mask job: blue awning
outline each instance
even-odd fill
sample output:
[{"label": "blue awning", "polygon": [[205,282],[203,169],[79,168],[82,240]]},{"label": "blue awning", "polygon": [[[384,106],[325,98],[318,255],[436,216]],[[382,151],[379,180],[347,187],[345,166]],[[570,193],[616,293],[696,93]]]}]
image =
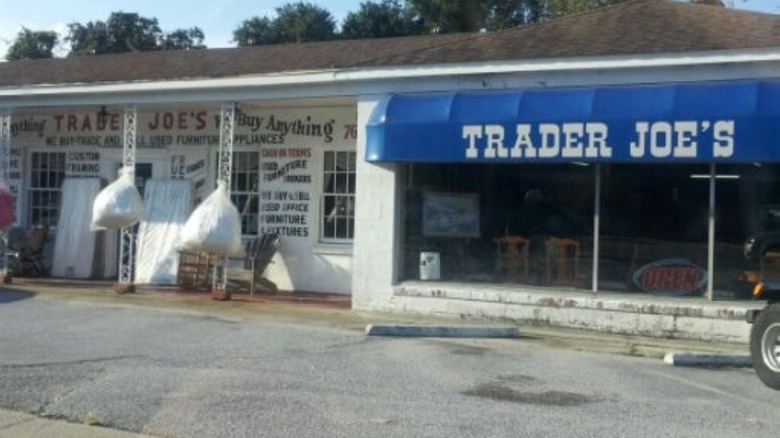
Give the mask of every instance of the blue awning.
[{"label": "blue awning", "polygon": [[375,108],[367,126],[367,160],[373,162],[743,162],[780,161],[780,81],[751,81],[641,86],[623,86],[488,92],[468,92],[392,95]]}]

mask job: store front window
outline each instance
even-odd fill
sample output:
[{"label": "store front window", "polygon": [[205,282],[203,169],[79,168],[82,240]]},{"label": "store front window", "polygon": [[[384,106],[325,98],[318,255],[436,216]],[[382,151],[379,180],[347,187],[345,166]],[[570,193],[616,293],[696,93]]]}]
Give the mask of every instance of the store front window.
[{"label": "store front window", "polygon": [[[617,163],[598,166],[577,164],[502,164],[498,165],[414,164],[405,166],[404,237],[404,280],[421,279],[421,255],[433,253],[439,257],[439,279],[446,281],[481,282],[522,286],[591,289],[593,284],[593,253],[598,249],[597,290],[604,291],[672,296],[705,297],[708,283],[710,188],[714,188],[713,299],[748,299],[750,287],[760,278],[780,278],[780,164],[736,164],[712,166],[708,164],[635,164]],[[594,245],[594,200],[597,179],[600,190],[598,244]]]},{"label": "store front window", "polygon": [[500,283],[582,288],[590,288],[594,181],[594,166],[579,164],[555,165],[501,164],[496,165],[434,164],[415,164],[406,166],[404,241],[404,275],[406,279],[418,279],[420,274],[420,253],[439,253],[441,280],[496,282]]},{"label": "store front window", "polygon": [[714,263],[714,298],[750,298],[750,287],[760,278],[775,279],[780,278],[780,165],[767,163],[748,163],[746,164],[717,164],[716,169],[716,205]]},{"label": "store front window", "polygon": [[324,156],[323,178],[324,184],[322,198],[322,240],[326,242],[351,242],[354,236],[354,201],[356,182],[356,153],[349,151],[325,151]]},{"label": "store front window", "polygon": [[701,295],[706,288],[707,271],[709,191],[710,166],[705,164],[606,164],[602,167],[602,199],[598,290],[626,291],[662,294]]}]

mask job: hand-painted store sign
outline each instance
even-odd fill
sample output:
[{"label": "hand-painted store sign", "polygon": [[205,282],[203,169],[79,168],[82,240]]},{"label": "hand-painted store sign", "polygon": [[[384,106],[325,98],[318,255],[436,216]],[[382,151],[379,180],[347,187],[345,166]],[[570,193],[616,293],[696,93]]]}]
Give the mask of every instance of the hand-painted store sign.
[{"label": "hand-painted store sign", "polygon": [[603,161],[626,162],[723,161],[780,161],[780,149],[774,147],[780,140],[780,82],[725,82],[713,83],[646,86],[532,90],[511,92],[469,92],[391,96],[375,108],[367,127],[367,160],[372,161],[416,161],[483,162],[506,161],[530,162]]},{"label": "hand-painted store sign", "polygon": [[633,281],[636,287],[643,291],[653,293],[664,293],[686,295],[700,291],[706,286],[707,278],[706,271],[697,265],[685,259],[662,259],[643,266],[636,270],[633,276]]},{"label": "hand-painted store sign", "polygon": [[259,193],[261,202],[260,215],[260,233],[276,232],[285,237],[310,237],[312,188],[310,161],[312,156],[312,149],[308,147],[299,148],[264,148],[261,153],[263,158],[261,189]]},{"label": "hand-painted store sign", "polygon": [[[100,116],[96,113],[75,112],[56,114],[44,117],[28,117],[13,121],[11,128],[13,137],[42,138],[46,147],[122,148],[123,118],[120,113],[108,113]],[[136,140],[137,147],[145,149],[162,149],[174,146],[218,146],[220,141],[219,132],[220,115],[201,110],[187,111],[170,111],[142,112],[138,114],[138,134]],[[291,115],[268,113],[253,115],[237,110],[235,118],[234,146],[285,145],[291,138],[317,138],[326,143],[332,143],[336,138],[336,120],[331,118],[319,119],[307,114]]]}]

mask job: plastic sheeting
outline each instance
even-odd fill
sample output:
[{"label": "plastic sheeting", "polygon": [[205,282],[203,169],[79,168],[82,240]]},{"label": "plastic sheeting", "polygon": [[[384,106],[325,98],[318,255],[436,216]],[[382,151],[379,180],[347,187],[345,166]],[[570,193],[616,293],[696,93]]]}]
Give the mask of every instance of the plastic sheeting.
[{"label": "plastic sheeting", "polygon": [[241,238],[241,228],[240,215],[228,196],[226,186],[223,181],[218,181],[217,187],[193,212],[182,229],[180,247],[185,250],[206,252],[212,254],[221,255],[244,256]]},{"label": "plastic sheeting", "polygon": [[92,207],[93,201],[101,188],[101,181],[96,178],[88,178],[70,179],[66,178],[63,182],[61,189],[61,206],[57,229],[53,256],[51,274],[56,277],[89,278],[93,277],[93,270],[96,239],[96,234],[89,229],[92,219]]},{"label": "plastic sheeting", "polygon": [[144,197],[145,214],[139,226],[135,282],[141,284],[176,284],[178,261],[178,252],[176,247],[180,230],[187,220],[192,209],[193,198],[190,180],[179,180],[166,179],[162,180],[147,180]]},{"label": "plastic sheeting", "polygon": [[140,194],[134,184],[134,169],[129,167],[120,169],[120,177],[100,192],[94,200],[91,229],[95,231],[109,229],[122,229],[136,224],[143,217],[144,207]]}]

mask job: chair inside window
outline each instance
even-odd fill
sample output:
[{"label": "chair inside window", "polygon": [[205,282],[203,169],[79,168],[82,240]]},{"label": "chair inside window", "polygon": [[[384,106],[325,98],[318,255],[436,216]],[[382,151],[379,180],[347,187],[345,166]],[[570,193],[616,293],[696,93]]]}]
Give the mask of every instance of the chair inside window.
[{"label": "chair inside window", "polygon": [[546,281],[548,285],[574,285],[577,281],[579,277],[579,268],[580,246],[579,242],[574,239],[551,237],[546,240],[545,245],[546,252],[545,261],[545,269]]},{"label": "chair inside window", "polygon": [[520,236],[507,235],[494,239],[496,246],[496,259],[495,261],[496,277],[501,280],[506,280],[520,282],[527,282],[529,274],[529,250],[530,240]]}]

